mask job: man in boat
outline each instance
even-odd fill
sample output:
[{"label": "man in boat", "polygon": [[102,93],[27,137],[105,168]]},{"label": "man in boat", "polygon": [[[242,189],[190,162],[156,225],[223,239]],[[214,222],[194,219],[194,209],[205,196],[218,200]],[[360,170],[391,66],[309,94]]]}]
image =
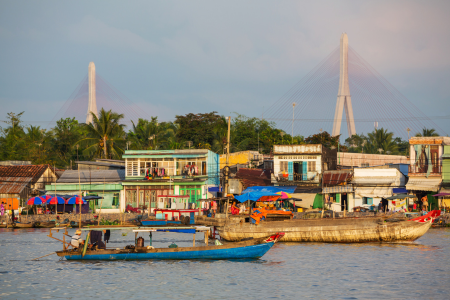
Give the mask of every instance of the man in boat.
[{"label": "man in boat", "polygon": [[81,230],[76,230],[75,235],[72,236],[71,242],[70,242],[74,249],[77,249],[84,244],[84,240],[81,239]]},{"label": "man in boat", "polygon": [[91,233],[90,238],[91,244],[87,245],[89,246],[89,249],[105,249],[106,247],[102,240],[102,234],[107,232],[105,231],[107,230],[100,231],[96,231],[92,230]]}]

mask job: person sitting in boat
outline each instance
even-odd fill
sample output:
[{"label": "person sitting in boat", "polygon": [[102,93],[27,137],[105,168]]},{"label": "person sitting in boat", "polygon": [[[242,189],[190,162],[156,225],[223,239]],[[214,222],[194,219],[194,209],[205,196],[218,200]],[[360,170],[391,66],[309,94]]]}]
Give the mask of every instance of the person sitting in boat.
[{"label": "person sitting in boat", "polygon": [[78,249],[80,246],[84,244],[84,240],[81,239],[81,230],[76,230],[75,235],[72,236],[71,242],[70,242],[74,249]]},{"label": "person sitting in boat", "polygon": [[231,214],[234,215],[238,215],[239,213],[239,209],[236,204],[236,201],[234,201],[231,207]]}]

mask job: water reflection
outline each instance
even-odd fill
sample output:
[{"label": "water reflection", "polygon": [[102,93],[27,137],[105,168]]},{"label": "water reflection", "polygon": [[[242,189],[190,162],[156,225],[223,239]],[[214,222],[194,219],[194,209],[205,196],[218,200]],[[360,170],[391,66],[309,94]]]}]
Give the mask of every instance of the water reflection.
[{"label": "water reflection", "polygon": [[[62,248],[62,244],[47,237],[49,229],[32,229],[20,230],[0,229],[0,299],[40,298],[79,298],[79,292],[100,299],[146,298],[157,299],[192,297],[206,299],[244,298],[248,299],[275,298],[365,299],[420,298],[447,299],[450,289],[448,280],[450,255],[449,245],[450,229],[432,229],[417,242],[405,244],[358,244],[282,243],[275,245],[261,260],[213,261],[117,261],[109,262],[95,261],[81,262],[60,260],[55,254],[38,261],[29,260]],[[191,235],[174,233],[157,233],[153,235],[155,246],[167,247],[173,242],[181,246],[192,246]],[[121,231],[112,232],[109,247],[121,247],[134,242],[134,235],[122,236]],[[201,234],[196,241],[197,246],[202,244]],[[69,230],[70,236],[75,230]]]}]

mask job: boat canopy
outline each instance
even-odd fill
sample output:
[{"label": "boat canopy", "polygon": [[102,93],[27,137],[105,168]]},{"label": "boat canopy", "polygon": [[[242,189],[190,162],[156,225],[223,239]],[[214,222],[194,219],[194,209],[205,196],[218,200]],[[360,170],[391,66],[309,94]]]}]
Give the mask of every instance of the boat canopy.
[{"label": "boat canopy", "polygon": [[403,194],[400,194],[386,198],[388,200],[395,200],[399,199],[412,198],[416,198],[416,196],[414,195]]},{"label": "boat canopy", "polygon": [[281,196],[275,193],[259,192],[248,192],[243,194],[239,196],[234,196],[235,199],[242,203],[243,202],[250,200],[252,201],[256,201],[262,197],[265,196],[276,196],[280,197]]},{"label": "boat canopy", "polygon": [[278,187],[272,186],[253,186],[245,189],[241,194],[253,192],[260,193],[266,193],[265,196],[267,196],[275,194],[280,192],[293,193],[295,190],[297,186],[276,186]]}]

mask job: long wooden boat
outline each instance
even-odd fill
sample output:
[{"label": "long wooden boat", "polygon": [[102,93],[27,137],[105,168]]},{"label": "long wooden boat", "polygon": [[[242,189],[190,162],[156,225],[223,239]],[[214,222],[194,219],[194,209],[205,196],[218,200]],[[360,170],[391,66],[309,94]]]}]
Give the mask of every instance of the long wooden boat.
[{"label": "long wooden boat", "polygon": [[423,223],[408,221],[389,222],[383,219],[367,218],[362,219],[324,219],[298,220],[263,222],[257,225],[249,223],[240,223],[228,224],[219,230],[220,237],[228,241],[239,241],[246,238],[259,238],[280,232],[284,232],[285,234],[281,241],[290,242],[319,242],[342,243],[381,242],[408,242],[413,241],[424,235],[431,226],[432,220]]},{"label": "long wooden boat", "polygon": [[14,223],[14,225],[12,226],[10,225],[11,228],[33,228],[34,224],[32,223]]},{"label": "long wooden boat", "polygon": [[[283,233],[278,233],[271,236],[243,241],[236,243],[221,245],[194,247],[164,248],[155,248],[150,246],[144,247],[140,247],[136,244],[134,248],[126,247],[123,249],[116,249],[76,250],[70,249],[56,252],[57,256],[64,257],[68,260],[199,260],[246,259],[257,259],[263,256],[283,235]],[[146,232],[151,230],[144,229],[138,231]]]},{"label": "long wooden boat", "polygon": [[55,227],[56,223],[57,222],[51,221],[35,221],[33,225],[34,228],[51,228]]}]

